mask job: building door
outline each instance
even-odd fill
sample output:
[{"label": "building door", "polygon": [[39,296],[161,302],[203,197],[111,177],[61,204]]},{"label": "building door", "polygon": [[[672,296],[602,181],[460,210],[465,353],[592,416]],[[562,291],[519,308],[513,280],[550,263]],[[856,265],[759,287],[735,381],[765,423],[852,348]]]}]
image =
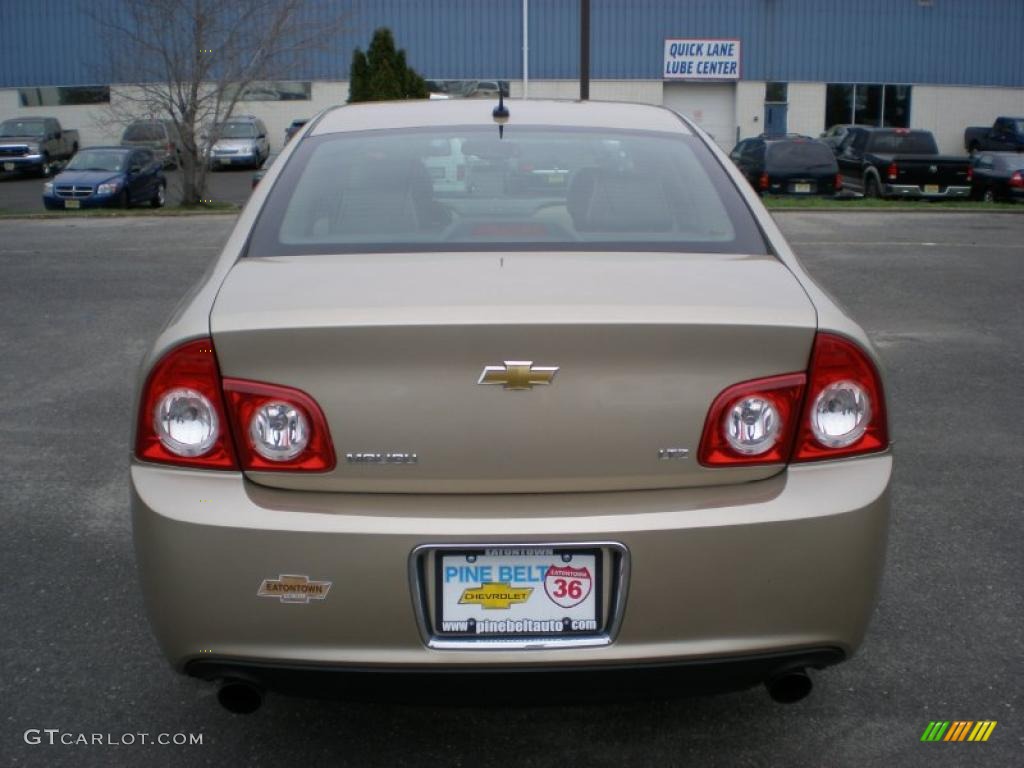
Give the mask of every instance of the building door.
[{"label": "building door", "polygon": [[764,133],[770,135],[782,135],[787,133],[787,111],[788,105],[785,103],[764,103]]},{"label": "building door", "polygon": [[734,83],[670,82],[664,84],[663,101],[665,106],[689,118],[713,137],[720,147],[728,152],[737,142],[735,114],[736,89]]}]

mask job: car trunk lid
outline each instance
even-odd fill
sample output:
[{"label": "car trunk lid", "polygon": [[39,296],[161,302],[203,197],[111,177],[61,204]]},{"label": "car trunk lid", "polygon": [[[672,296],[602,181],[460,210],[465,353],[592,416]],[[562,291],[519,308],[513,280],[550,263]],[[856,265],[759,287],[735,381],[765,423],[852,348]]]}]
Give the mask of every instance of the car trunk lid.
[{"label": "car trunk lid", "polygon": [[[226,277],[210,317],[214,343],[223,375],[295,387],[311,395],[325,412],[338,461],[335,470],[320,474],[252,472],[249,479],[270,486],[321,491],[450,493],[580,491],[676,487],[744,482],[773,475],[780,466],[709,469],[697,463],[697,451],[707,412],[716,394],[738,381],[806,369],[816,326],[815,310],[795,277],[775,257],[663,253],[527,253],[439,253],[299,256],[241,259]],[[505,363],[525,363],[558,369],[552,383],[519,390],[479,382],[488,365],[508,379]],[[416,463],[370,463],[387,454],[416,454]]]}]

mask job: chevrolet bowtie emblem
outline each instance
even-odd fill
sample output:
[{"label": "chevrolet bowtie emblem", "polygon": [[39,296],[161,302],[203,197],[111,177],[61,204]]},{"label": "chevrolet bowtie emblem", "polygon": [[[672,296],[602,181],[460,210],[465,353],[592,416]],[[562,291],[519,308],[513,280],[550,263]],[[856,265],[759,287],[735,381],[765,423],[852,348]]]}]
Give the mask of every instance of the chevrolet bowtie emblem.
[{"label": "chevrolet bowtie emblem", "polygon": [[478,380],[477,384],[502,384],[504,389],[517,390],[526,390],[531,389],[536,385],[544,385],[551,384],[559,368],[554,366],[534,366],[532,361],[505,361],[503,365],[485,366]]}]

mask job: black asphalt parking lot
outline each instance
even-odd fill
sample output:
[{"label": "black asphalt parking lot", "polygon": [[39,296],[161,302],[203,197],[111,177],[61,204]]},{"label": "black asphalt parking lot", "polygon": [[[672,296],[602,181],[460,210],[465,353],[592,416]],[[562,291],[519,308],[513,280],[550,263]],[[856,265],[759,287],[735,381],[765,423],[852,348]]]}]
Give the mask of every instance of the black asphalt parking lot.
[{"label": "black asphalt parking lot", "polygon": [[[1009,214],[786,213],[777,219],[811,272],[868,330],[886,363],[897,458],[888,567],[876,618],[858,657],[816,675],[811,697],[788,707],[773,703],[762,689],[707,697],[647,698],[599,704],[539,683],[531,703],[489,706],[495,693],[483,687],[465,691],[464,706],[335,702],[271,696],[254,716],[231,715],[219,707],[212,688],[169,671],[147,627],[135,575],[127,495],[132,383],[138,362],[175,303],[203,271],[229,233],[233,217],[0,220],[0,422],[2,430],[0,628],[0,754],[5,765],[423,766],[1020,766],[1024,737],[1022,724],[1024,452],[1021,423],[1024,317],[1024,216]],[[123,734],[202,734],[202,745],[47,745],[44,728],[123,741]],[[998,720],[988,743],[922,743],[919,739],[930,720]],[[39,729],[43,744],[26,743],[29,729]]]},{"label": "black asphalt parking lot", "polygon": [[[42,199],[42,185],[48,180],[22,173],[10,173],[0,172],[0,213],[39,213],[45,211]],[[244,205],[251,191],[254,170],[239,167],[213,171],[208,176],[207,193],[211,202]],[[182,193],[181,170],[166,170],[167,183],[167,206],[176,206],[180,204]]]}]

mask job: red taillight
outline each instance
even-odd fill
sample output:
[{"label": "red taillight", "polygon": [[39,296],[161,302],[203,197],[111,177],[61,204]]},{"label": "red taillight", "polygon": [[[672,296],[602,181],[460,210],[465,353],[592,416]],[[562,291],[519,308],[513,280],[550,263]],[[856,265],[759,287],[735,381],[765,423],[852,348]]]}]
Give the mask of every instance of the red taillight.
[{"label": "red taillight", "polygon": [[[326,420],[318,404],[306,393],[292,388],[238,379],[226,378],[223,383],[226,400],[233,417],[231,424],[242,470],[323,472],[335,468],[335,458]],[[268,429],[275,431],[275,438],[267,434]]]},{"label": "red taillight", "polygon": [[898,165],[894,162],[887,167],[886,173],[888,180],[893,181],[897,180],[899,171]]},{"label": "red taillight", "polygon": [[1024,188],[1024,178],[1022,175],[1021,171],[1015,171],[1011,176],[1009,182],[1009,186],[1016,188]]},{"label": "red taillight", "polygon": [[[720,393],[711,406],[704,428],[698,455],[699,462],[705,466],[738,466],[783,463],[789,460],[801,406],[806,377],[802,372],[748,381],[732,386]],[[768,406],[774,409],[773,425],[774,433],[770,441],[762,439],[761,445],[742,446],[736,438],[735,427],[743,428],[744,416],[755,416],[747,426],[764,430],[762,425],[755,422]]]},{"label": "red taillight", "polygon": [[[819,333],[816,337],[809,370],[807,392],[793,454],[793,461],[808,461],[867,453],[886,449],[889,443],[884,393],[879,373],[867,354],[854,342],[833,334]],[[856,424],[856,407],[867,410],[862,422]],[[836,431],[847,425],[852,428],[844,434]]]},{"label": "red taillight", "polygon": [[198,468],[232,470],[275,470],[315,472],[329,471],[335,467],[335,455],[325,417],[316,402],[305,393],[291,388],[237,379],[221,379],[212,341],[206,337],[174,348],[158,361],[149,375],[140,398],[135,453],[140,460]]},{"label": "red taillight", "polygon": [[211,340],[206,338],[186,343],[173,349],[157,362],[147,379],[140,400],[135,451],[137,457],[141,460],[212,469],[238,469],[221,392],[219,372]]},{"label": "red taillight", "polygon": [[973,179],[974,174],[973,167],[969,166],[967,170],[966,180],[970,183]]},{"label": "red taillight", "polygon": [[835,176],[834,185],[834,189],[838,191],[842,189],[843,184],[842,175],[837,173]]},{"label": "red taillight", "polygon": [[712,404],[703,431],[698,456],[701,465],[711,467],[762,465],[821,460],[880,451],[889,446],[884,394],[879,374],[869,357],[856,343],[836,335],[819,332],[815,338],[808,372],[779,375],[736,384],[723,391]]},{"label": "red taillight", "polygon": [[767,173],[762,173],[759,179],[759,189],[763,191],[764,190],[768,190],[770,186],[770,179]]}]

